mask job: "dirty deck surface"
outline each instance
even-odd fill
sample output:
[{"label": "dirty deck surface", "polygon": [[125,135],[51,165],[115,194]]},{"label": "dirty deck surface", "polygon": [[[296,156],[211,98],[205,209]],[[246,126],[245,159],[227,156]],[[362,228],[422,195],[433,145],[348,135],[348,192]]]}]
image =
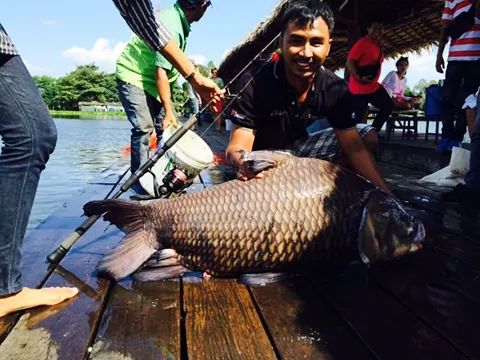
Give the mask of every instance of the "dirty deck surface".
[{"label": "dirty deck surface", "polygon": [[[24,281],[27,286],[76,286],[82,291],[76,298],[54,307],[43,307],[0,319],[0,359],[190,359],[480,359],[480,223],[478,213],[439,201],[437,196],[443,189],[418,184],[415,180],[424,174],[389,164],[382,164],[383,170],[399,196],[426,225],[428,239],[425,249],[415,255],[367,269],[356,266],[334,274],[300,277],[262,287],[248,287],[232,279],[212,279],[208,281],[197,281],[193,278],[164,282],[142,283],[126,280],[116,284],[96,276],[94,267],[103,254],[119,241],[122,235],[116,228],[100,220],[81,238],[57,268],[48,267],[45,256],[82,222],[82,205],[89,200],[104,198],[119,181],[118,172],[106,174],[96,180],[29,234],[24,247]],[[229,173],[227,166],[216,166],[202,173],[207,186],[223,181]],[[205,137],[215,152],[223,153],[228,134],[211,131]],[[203,186],[195,183],[190,190],[197,190]]]}]

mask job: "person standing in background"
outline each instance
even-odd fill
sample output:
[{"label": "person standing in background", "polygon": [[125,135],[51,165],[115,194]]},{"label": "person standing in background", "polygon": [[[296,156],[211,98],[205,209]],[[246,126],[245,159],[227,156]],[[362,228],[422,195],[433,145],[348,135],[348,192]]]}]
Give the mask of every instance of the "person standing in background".
[{"label": "person standing in background", "polygon": [[[442,91],[442,109],[441,113],[442,125],[442,138],[436,149],[437,153],[450,150],[455,146],[459,147],[466,131],[466,122],[465,111],[461,107],[467,96],[475,92],[480,85],[480,1],[476,0],[476,9],[471,9],[474,5],[472,0],[446,0],[442,16],[442,28],[438,48],[436,63],[436,70],[440,73],[444,73],[445,63],[442,55],[449,38],[451,39],[448,57],[448,65],[446,69],[445,79]],[[474,10],[474,17],[472,26],[456,39],[450,37],[450,27],[463,16]]]},{"label": "person standing in background", "polygon": [[384,28],[382,23],[376,20],[371,20],[367,25],[367,35],[357,41],[348,54],[346,65],[349,75],[348,86],[352,96],[355,118],[358,123],[364,122],[364,115],[369,103],[378,108],[378,112],[372,124],[375,129],[379,132],[388,119],[393,109],[394,104],[388,93],[378,81],[381,71],[381,66],[384,60],[383,52],[380,44],[383,34]]},{"label": "person standing in background", "polygon": [[[156,125],[163,122],[163,128],[178,125],[171,96],[171,84],[179,78],[179,73],[173,66],[161,53],[151,51],[146,43],[135,35],[129,42],[119,57],[116,64],[116,71],[117,87],[121,101],[129,121],[132,125],[131,142],[131,172],[133,173],[148,160],[149,150],[149,140],[155,128],[160,132],[162,127]],[[158,13],[158,22],[163,23],[175,42],[184,51],[192,23],[200,20],[210,5],[210,1],[202,0],[179,0],[170,8]],[[138,181],[131,188],[140,196],[146,195]],[[161,112],[162,107],[166,115],[162,118]],[[160,140],[161,133],[157,134],[157,139]]]}]

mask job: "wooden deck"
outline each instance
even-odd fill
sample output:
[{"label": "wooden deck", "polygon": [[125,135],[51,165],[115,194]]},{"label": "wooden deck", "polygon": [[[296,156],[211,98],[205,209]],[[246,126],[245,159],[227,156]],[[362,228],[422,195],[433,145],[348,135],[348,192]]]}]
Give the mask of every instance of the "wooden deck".
[{"label": "wooden deck", "polygon": [[[353,267],[336,274],[315,274],[261,287],[247,287],[232,279],[201,281],[193,277],[172,281],[148,283],[137,283],[129,279],[116,284],[95,276],[94,267],[103,254],[120,240],[122,233],[100,220],[81,238],[57,268],[48,267],[45,256],[82,221],[82,205],[89,200],[103,198],[121,181],[116,173],[97,179],[29,234],[24,247],[24,281],[27,286],[78,286],[82,292],[75,298],[57,306],[39,308],[20,314],[15,314],[0,320],[0,359],[163,359],[423,359],[480,359],[480,214],[437,200],[441,189],[419,185],[415,180],[421,173],[383,163],[382,168],[398,194],[425,223],[428,239],[425,249],[417,254],[368,269]],[[228,166],[216,166],[202,174],[208,186],[229,176]],[[211,131],[205,136],[215,152],[223,152],[227,136]],[[193,191],[203,188],[200,183],[189,188]]]}]

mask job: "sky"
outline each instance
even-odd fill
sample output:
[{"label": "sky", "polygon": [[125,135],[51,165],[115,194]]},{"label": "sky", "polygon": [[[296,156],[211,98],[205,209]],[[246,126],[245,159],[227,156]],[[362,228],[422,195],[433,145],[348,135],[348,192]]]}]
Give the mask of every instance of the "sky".
[{"label": "sky", "polygon": [[[0,21],[16,45],[23,59],[32,75],[49,75],[55,77],[60,77],[73,70],[78,65],[94,63],[106,72],[113,72],[115,60],[131,36],[131,32],[119,14],[111,0],[0,0]],[[267,17],[280,0],[212,0],[213,6],[208,9],[204,17],[199,22],[192,24],[192,31],[188,39],[187,52],[188,56],[197,62],[205,64],[211,59],[218,66],[225,53],[245,38],[256,25]],[[437,80],[443,77],[434,70],[436,48],[416,54],[409,54],[410,68],[407,75],[409,85],[413,87],[420,79]],[[155,9],[165,8],[172,5],[175,0],[152,0]],[[390,71],[395,69],[394,60],[384,62],[381,79]]]}]

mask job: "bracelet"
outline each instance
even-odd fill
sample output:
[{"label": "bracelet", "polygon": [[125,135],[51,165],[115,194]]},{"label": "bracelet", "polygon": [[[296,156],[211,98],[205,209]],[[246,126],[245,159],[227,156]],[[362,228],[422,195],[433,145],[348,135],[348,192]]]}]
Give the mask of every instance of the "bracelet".
[{"label": "bracelet", "polygon": [[193,71],[184,77],[186,79],[184,80],[190,81],[195,75],[197,71],[196,67]]}]

